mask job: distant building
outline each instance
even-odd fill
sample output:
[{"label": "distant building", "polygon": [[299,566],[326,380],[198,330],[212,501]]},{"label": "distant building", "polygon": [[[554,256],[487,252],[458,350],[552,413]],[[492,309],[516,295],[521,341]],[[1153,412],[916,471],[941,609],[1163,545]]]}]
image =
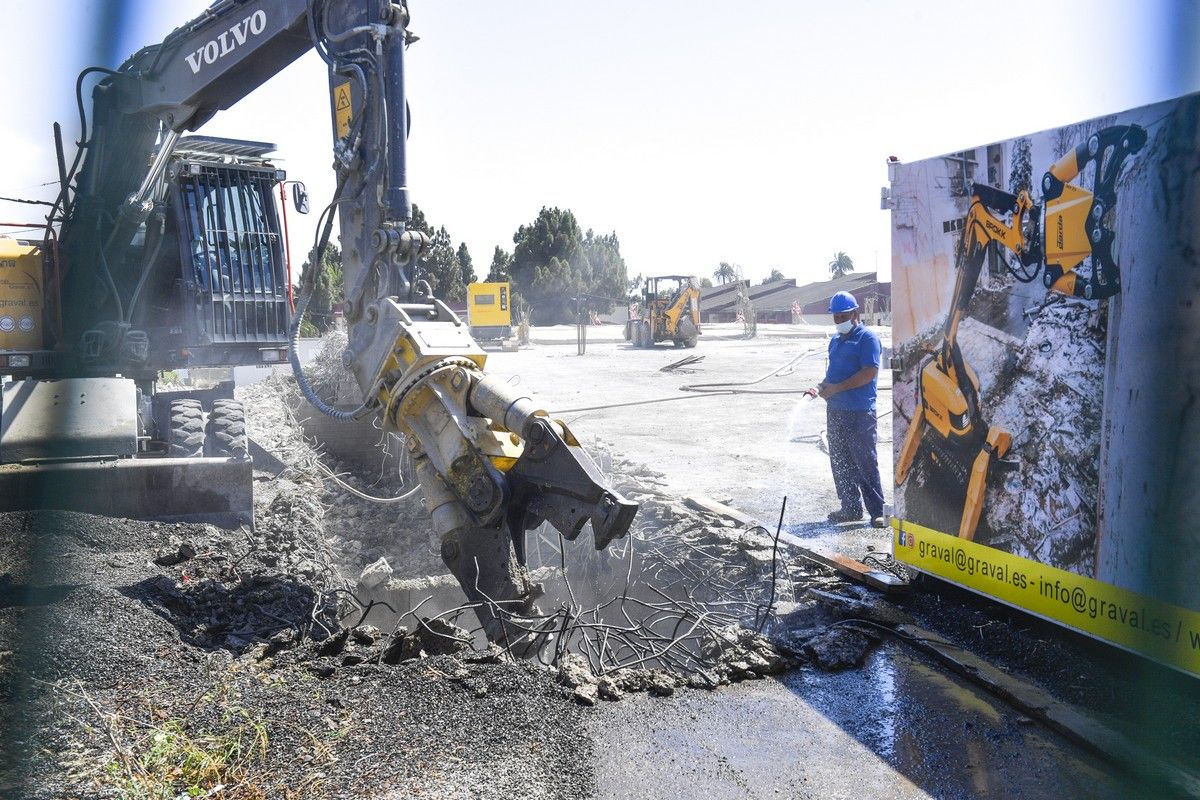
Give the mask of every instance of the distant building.
[{"label": "distant building", "polygon": [[[813,283],[797,287],[795,279],[784,279],[752,286],[749,281],[742,281],[755,308],[756,321],[764,323],[796,323],[807,317],[816,318],[828,315],[829,299],[839,291],[849,291],[856,297],[864,314],[871,317],[868,321],[874,324],[886,324],[890,321],[891,303],[891,282],[878,282],[877,273],[853,273],[828,281]],[[736,312],[738,282],[703,289],[701,299],[701,322],[719,323],[736,321]]]}]

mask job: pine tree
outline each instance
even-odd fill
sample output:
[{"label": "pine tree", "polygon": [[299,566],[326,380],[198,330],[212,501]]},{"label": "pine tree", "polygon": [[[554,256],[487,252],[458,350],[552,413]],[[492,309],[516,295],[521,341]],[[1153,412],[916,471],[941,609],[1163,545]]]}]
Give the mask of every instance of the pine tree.
[{"label": "pine tree", "polygon": [[1009,193],[1016,195],[1023,191],[1032,191],[1031,141],[1024,136],[1015,141],[1012,154],[1009,181]]},{"label": "pine tree", "polygon": [[507,282],[511,280],[511,271],[512,257],[507,251],[496,245],[492,260],[486,280],[489,282]]},{"label": "pine tree", "polygon": [[461,271],[461,279],[464,284],[468,284],[477,282],[477,277],[473,266],[473,262],[469,253],[466,243],[462,241],[456,253]]},{"label": "pine tree", "polygon": [[540,324],[558,324],[574,321],[574,299],[587,285],[585,274],[591,271],[583,247],[583,235],[572,211],[544,207],[532,224],[521,226],[515,234],[511,275],[522,297],[533,307],[534,321]]}]

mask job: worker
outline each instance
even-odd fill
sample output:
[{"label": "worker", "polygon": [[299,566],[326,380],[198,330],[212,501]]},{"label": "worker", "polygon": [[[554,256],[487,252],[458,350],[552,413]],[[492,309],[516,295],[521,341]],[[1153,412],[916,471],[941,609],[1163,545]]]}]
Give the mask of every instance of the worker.
[{"label": "worker", "polygon": [[884,501],[878,464],[876,410],[877,378],[881,362],[881,345],[877,336],[860,323],[859,303],[850,292],[842,291],[834,295],[829,306],[837,333],[829,342],[828,365],[824,381],[806,391],[806,396],[824,398],[827,402],[827,436],[832,472],[841,507],[827,516],[832,523],[856,522],[863,518],[864,506],[873,527],[882,528],[886,524],[883,515]]}]

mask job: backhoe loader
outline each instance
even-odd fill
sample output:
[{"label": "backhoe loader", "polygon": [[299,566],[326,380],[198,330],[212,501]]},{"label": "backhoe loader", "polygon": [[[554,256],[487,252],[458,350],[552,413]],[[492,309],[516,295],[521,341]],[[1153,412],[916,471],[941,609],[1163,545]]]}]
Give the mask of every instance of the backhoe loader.
[{"label": "backhoe loader", "polygon": [[652,347],[656,342],[671,341],[677,347],[695,348],[701,334],[699,309],[700,293],[698,280],[691,276],[668,275],[652,277],[646,279],[638,314],[625,323],[624,338],[638,348]]}]

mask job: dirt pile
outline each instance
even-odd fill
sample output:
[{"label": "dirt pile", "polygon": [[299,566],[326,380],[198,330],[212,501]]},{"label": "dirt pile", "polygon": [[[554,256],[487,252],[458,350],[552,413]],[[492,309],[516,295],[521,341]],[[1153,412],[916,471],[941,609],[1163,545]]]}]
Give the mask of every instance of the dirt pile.
[{"label": "dirt pile", "polygon": [[[248,531],[113,520],[76,514],[44,513],[0,516],[0,573],[5,575],[0,615],[0,691],[5,739],[0,770],[0,797],[174,796],[192,786],[208,791],[223,782],[227,796],[359,797],[374,791],[424,791],[447,797],[470,797],[494,791],[527,793],[532,784],[545,797],[587,795],[591,783],[585,742],[568,692],[535,667],[485,658],[434,656],[400,665],[365,658],[353,664],[350,650],[383,643],[366,629],[340,632],[331,613],[334,592],[320,582],[265,563],[277,554]],[[313,667],[338,657],[341,680],[322,681]],[[160,554],[193,550],[196,554],[165,567]],[[466,748],[465,742],[489,742],[488,747]]]}]

